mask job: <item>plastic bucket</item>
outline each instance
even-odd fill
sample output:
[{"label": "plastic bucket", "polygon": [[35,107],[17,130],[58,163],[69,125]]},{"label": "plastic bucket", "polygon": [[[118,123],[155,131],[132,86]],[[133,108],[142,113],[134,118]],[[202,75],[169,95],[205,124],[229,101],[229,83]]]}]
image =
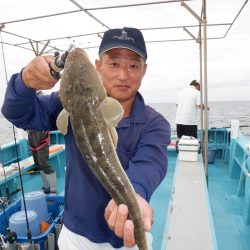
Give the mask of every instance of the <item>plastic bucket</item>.
[{"label": "plastic bucket", "polygon": [[[41,191],[33,191],[25,194],[26,209],[35,211],[37,214],[39,223],[41,223],[41,221],[48,221],[49,219],[48,209],[46,201],[46,195]],[[21,210],[24,210],[24,207],[23,200],[22,198],[21,205]]]},{"label": "plastic bucket", "polygon": [[[27,237],[27,229],[26,220],[25,211],[19,211],[15,213],[11,215],[11,216],[9,219],[9,226],[10,230],[16,232],[17,236],[20,237]],[[39,236],[40,234],[40,228],[37,213],[34,211],[27,210],[27,216],[29,223],[29,227],[33,237]]]},{"label": "plastic bucket", "polygon": [[208,163],[214,163],[216,154],[216,147],[214,146],[208,146]]}]

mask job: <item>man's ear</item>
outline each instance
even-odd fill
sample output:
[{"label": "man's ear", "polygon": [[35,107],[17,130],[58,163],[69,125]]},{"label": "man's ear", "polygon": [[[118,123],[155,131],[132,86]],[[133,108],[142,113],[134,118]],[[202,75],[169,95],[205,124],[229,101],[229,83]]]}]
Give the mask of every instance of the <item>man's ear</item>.
[{"label": "man's ear", "polygon": [[96,59],[95,62],[95,66],[98,73],[100,74],[100,67],[101,63],[100,60]]},{"label": "man's ear", "polygon": [[143,77],[146,73],[148,64],[145,63],[144,66],[144,68]]}]

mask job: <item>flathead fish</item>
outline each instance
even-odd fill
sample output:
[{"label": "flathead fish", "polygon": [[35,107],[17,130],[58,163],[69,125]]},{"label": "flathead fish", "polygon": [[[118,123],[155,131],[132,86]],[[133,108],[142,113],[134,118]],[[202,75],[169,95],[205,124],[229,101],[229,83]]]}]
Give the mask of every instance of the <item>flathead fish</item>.
[{"label": "flathead fish", "polygon": [[147,246],[142,216],[139,205],[137,201],[135,192],[120,162],[115,149],[117,138],[115,127],[123,116],[123,109],[119,102],[112,98],[108,97],[94,66],[90,61],[86,53],[81,48],[76,48],[71,50],[66,60],[63,74],[61,80],[59,94],[64,110],[58,117],[57,125],[64,135],[67,133],[67,127],[63,121],[68,113],[71,124],[77,145],[79,150],[96,177],[105,189],[118,205],[125,204],[128,206],[129,216],[133,221],[135,226],[135,236],[137,245],[140,250],[148,250]]}]

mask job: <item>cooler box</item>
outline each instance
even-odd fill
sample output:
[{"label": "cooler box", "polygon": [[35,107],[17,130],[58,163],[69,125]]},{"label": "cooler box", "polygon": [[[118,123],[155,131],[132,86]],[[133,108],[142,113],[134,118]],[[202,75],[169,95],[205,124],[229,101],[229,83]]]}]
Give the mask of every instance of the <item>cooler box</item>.
[{"label": "cooler box", "polygon": [[179,155],[179,160],[182,161],[198,161],[199,142],[196,138],[188,136],[182,136],[182,137],[179,141],[178,145]]}]

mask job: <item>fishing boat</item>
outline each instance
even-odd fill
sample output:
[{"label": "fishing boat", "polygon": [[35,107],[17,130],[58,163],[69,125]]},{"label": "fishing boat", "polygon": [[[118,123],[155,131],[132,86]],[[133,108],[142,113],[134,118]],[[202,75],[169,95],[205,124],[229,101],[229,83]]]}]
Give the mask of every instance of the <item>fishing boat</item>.
[{"label": "fishing boat", "polygon": [[[166,177],[152,196],[150,203],[154,210],[154,222],[152,230],[153,242],[153,250],[201,250],[205,249],[234,250],[250,250],[250,141],[238,131],[239,125],[235,120],[230,128],[208,128],[207,99],[207,40],[225,38],[248,1],[242,1],[239,5],[232,22],[207,23],[206,1],[199,1],[200,12],[193,8],[191,0],[181,1],[177,0],[155,1],[122,5],[103,4],[103,7],[91,1],[88,9],[77,1],[71,0],[60,4],[49,1],[50,10],[37,16],[20,17],[15,19],[8,19],[0,24],[1,40],[2,45],[16,49],[23,49],[29,54],[34,52],[37,56],[46,53],[62,52],[67,49],[69,41],[74,41],[77,45],[89,50],[98,48],[102,32],[112,26],[105,24],[103,12],[108,10],[111,16],[119,16],[118,20],[123,17],[129,25],[140,27],[126,18],[130,13],[124,14],[124,9],[135,10],[132,8],[149,8],[146,13],[153,13],[152,8],[158,5],[157,13],[165,13],[169,5],[177,4],[196,20],[196,24],[184,25],[145,27],[140,29],[148,36],[149,32],[160,31],[162,35],[170,30],[184,30],[185,35],[177,34],[177,38],[171,39],[161,36],[158,40],[146,39],[148,44],[158,43],[194,41],[199,45],[201,93],[205,109],[201,114],[201,127],[198,140],[191,138],[183,138],[177,151],[174,130],[171,144],[166,150],[168,157],[168,171]],[[0,232],[1,236],[0,247],[4,249],[47,249],[51,250],[58,249],[57,242],[62,220],[64,201],[65,156],[63,135],[58,131],[50,131],[50,163],[55,168],[57,177],[57,195],[41,195],[40,191],[42,184],[40,176],[33,171],[34,163],[26,138],[16,138],[14,142],[1,144],[0,153],[1,164],[0,187]],[[40,39],[31,39],[31,33],[20,34],[12,32],[11,26],[17,26],[27,22],[40,24],[39,29],[41,34],[44,29],[48,34],[50,29],[56,28],[44,21],[49,19],[61,24],[56,29],[65,33],[68,18],[62,17],[76,15],[75,23],[88,23],[91,31],[86,28],[85,33],[80,33],[74,27],[70,28],[75,31],[69,35],[63,36],[58,32],[52,32],[55,36],[46,37],[46,33]],[[48,220],[43,222],[26,218],[22,221],[23,235],[19,236],[15,234],[15,229],[20,230],[20,224],[14,221],[14,227],[10,230],[10,219],[12,215],[25,210],[23,203],[26,194],[33,195],[41,202],[45,202],[48,212]],[[222,35],[207,37],[207,28],[213,28],[218,26],[227,28]],[[42,230],[37,233],[37,228],[33,228],[33,224],[39,224]],[[197,30],[198,36],[193,35]],[[58,12],[52,11],[58,8]],[[92,23],[96,25],[93,29]]]},{"label": "fishing boat", "polygon": [[[153,249],[157,250],[170,249],[250,249],[250,240],[249,235],[250,227],[250,142],[241,133],[233,134],[230,129],[221,128],[209,129],[209,153],[208,157],[209,165],[208,179],[206,179],[202,150],[198,150],[193,142],[187,143],[183,150],[180,145],[179,153],[177,153],[174,140],[167,150],[169,162],[167,176],[152,196],[151,204],[155,212],[154,222],[152,231],[153,239]],[[20,171],[24,192],[39,191],[42,185],[40,176],[31,172],[34,167],[34,163],[26,139],[22,139],[16,143],[1,145],[1,160],[6,170],[6,175],[0,177],[1,195],[1,208],[0,219],[1,225],[0,230],[1,234],[6,236],[9,216],[21,209],[20,200]],[[50,162],[56,170],[58,195],[48,195],[46,199],[51,216],[50,225],[44,233],[32,238],[33,243],[39,244],[40,249],[48,249],[48,240],[50,236],[56,234],[55,229],[60,225],[63,212],[63,196],[65,171],[64,136],[58,131],[52,131],[51,136],[51,145]],[[17,243],[24,243],[28,240],[26,236],[17,238]],[[8,167],[12,166],[16,163],[19,167],[7,173]],[[57,246],[55,241],[52,246]]]}]

